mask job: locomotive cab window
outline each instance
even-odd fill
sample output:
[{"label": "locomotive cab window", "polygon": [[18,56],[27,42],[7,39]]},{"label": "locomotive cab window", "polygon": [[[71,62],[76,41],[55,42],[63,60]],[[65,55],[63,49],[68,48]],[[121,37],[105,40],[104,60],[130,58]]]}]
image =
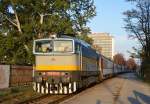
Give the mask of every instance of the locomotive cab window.
[{"label": "locomotive cab window", "polygon": [[45,40],[41,41],[36,41],[35,44],[35,52],[42,53],[47,53],[52,52],[53,48],[53,45],[51,44],[53,44],[51,40]]},{"label": "locomotive cab window", "polygon": [[44,53],[48,54],[51,53],[49,54],[60,53],[70,53],[74,52],[73,47],[73,41],[71,40],[57,40],[53,39],[55,40],[36,40],[34,43],[34,53],[39,54],[44,54]]},{"label": "locomotive cab window", "polygon": [[73,44],[72,40],[55,40],[54,43],[54,52],[73,52]]}]

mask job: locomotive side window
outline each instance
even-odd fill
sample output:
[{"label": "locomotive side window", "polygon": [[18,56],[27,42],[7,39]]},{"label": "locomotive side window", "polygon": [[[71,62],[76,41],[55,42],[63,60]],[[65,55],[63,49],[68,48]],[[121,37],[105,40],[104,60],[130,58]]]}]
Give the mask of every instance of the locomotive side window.
[{"label": "locomotive side window", "polygon": [[76,43],[75,46],[75,51],[76,53],[80,53],[80,44]]}]

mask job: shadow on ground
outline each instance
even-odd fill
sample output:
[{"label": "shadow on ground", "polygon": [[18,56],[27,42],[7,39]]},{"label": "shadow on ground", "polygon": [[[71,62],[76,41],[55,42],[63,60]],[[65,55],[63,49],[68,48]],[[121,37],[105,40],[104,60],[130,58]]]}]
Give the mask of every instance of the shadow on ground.
[{"label": "shadow on ground", "polygon": [[130,80],[138,80],[139,82],[139,80],[136,75],[136,73],[132,72],[128,73],[127,73],[120,75],[116,76],[119,78]]},{"label": "shadow on ground", "polygon": [[146,95],[140,92],[134,90],[133,92],[135,96],[136,97],[128,97],[128,101],[129,100],[131,104],[144,104],[142,103],[146,104],[150,104],[150,96],[148,95]]},{"label": "shadow on ground", "polygon": [[98,100],[97,99],[96,104],[101,104],[101,102],[102,101]]}]

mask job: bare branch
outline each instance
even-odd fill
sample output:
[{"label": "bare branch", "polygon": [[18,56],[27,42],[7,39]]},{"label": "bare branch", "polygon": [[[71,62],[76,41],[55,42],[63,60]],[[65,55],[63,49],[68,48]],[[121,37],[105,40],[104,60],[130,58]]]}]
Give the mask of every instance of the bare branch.
[{"label": "bare branch", "polygon": [[146,56],[150,56],[149,53],[150,55],[150,1],[148,0],[126,0],[130,2],[133,1],[136,7],[136,9],[129,10],[124,13],[125,16],[126,14],[126,17],[125,22],[127,23],[125,28],[132,33],[134,34],[132,35],[135,35],[141,44],[146,54]]}]

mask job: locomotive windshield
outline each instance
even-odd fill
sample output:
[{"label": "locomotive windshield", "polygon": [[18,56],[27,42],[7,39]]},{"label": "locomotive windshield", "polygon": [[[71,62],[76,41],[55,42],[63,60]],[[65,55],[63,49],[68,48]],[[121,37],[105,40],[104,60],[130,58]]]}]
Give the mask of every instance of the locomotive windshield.
[{"label": "locomotive windshield", "polygon": [[35,40],[34,47],[34,52],[37,53],[63,53],[68,52],[66,53],[71,52],[73,52],[73,41],[71,40],[37,40],[36,42]]},{"label": "locomotive windshield", "polygon": [[54,43],[54,50],[52,51],[57,52],[72,52],[73,50],[73,45],[72,41],[68,40],[55,40]]}]

